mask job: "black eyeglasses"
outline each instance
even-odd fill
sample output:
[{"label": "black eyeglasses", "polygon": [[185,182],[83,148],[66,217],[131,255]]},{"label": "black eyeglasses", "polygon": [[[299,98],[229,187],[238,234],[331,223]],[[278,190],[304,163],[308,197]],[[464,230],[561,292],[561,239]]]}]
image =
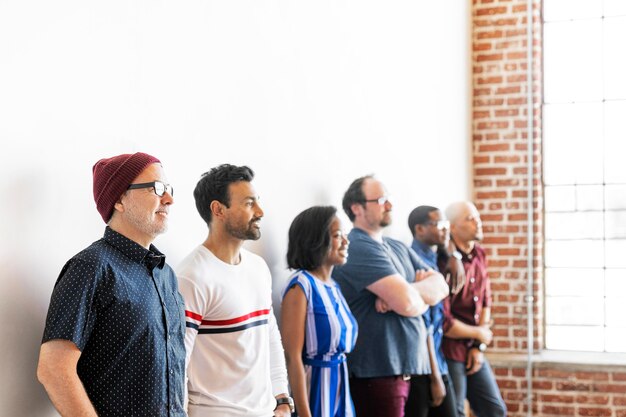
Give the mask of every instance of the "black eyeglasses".
[{"label": "black eyeglasses", "polygon": [[128,189],[136,189],[149,188],[153,188],[154,192],[157,196],[161,197],[167,192],[173,197],[174,192],[172,186],[159,181],[153,181],[155,182],[142,183],[129,185]]},{"label": "black eyeglasses", "polygon": [[450,222],[447,220],[440,220],[438,221],[431,221],[424,223],[424,225],[428,225],[435,226],[438,230],[449,229],[450,227]]},{"label": "black eyeglasses", "polygon": [[361,200],[362,203],[377,203],[377,204],[382,206],[383,205],[390,201],[388,196],[382,196],[382,197],[375,199],[369,199]]}]

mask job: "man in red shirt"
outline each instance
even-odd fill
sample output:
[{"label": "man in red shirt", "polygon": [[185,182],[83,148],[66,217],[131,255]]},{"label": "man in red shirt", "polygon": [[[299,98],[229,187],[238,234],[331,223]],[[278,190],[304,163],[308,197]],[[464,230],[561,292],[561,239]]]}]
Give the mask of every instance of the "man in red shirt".
[{"label": "man in red shirt", "polygon": [[506,407],[500,393],[492,370],[483,353],[492,339],[492,333],[489,327],[492,299],[485,252],[477,243],[483,236],[480,216],[475,206],[469,202],[458,202],[449,206],[446,211],[450,224],[451,239],[461,256],[466,278],[465,284],[461,292],[452,295],[444,300],[444,331],[443,350],[449,369],[449,373],[455,389],[458,416],[464,417],[464,399],[468,399],[471,409],[477,417],[506,417]]}]

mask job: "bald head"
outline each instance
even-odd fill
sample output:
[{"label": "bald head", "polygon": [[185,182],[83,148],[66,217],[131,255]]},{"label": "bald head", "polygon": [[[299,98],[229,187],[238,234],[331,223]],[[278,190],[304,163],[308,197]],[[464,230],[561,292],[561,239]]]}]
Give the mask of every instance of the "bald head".
[{"label": "bald head", "polygon": [[465,201],[461,201],[449,205],[446,210],[446,215],[450,223],[450,232],[453,239],[460,244],[466,245],[472,242],[482,240],[483,235],[482,228],[482,223],[478,211],[473,203]]}]

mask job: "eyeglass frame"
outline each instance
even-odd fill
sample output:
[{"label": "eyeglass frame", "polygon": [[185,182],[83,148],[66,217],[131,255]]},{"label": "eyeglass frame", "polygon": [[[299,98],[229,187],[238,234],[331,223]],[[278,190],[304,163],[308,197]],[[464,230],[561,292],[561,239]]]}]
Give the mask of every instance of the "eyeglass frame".
[{"label": "eyeglass frame", "polygon": [[384,205],[388,202],[390,202],[390,197],[388,196],[383,196],[376,199],[366,199],[359,201],[364,204],[369,203],[378,203],[379,206],[383,206]]},{"label": "eyeglass frame", "polygon": [[[448,220],[440,220],[436,221],[430,221],[423,223],[423,225],[428,226],[434,226],[439,230],[450,229],[450,221]],[[441,224],[442,226],[439,225]]]},{"label": "eyeglass frame", "polygon": [[[153,181],[153,182],[133,184],[130,184],[127,190],[135,189],[152,188],[154,193],[159,197],[163,197],[166,192],[170,194],[173,198],[174,190],[172,184],[166,184],[160,181]],[[161,184],[163,187],[163,191],[161,195],[157,191],[157,184]]]}]

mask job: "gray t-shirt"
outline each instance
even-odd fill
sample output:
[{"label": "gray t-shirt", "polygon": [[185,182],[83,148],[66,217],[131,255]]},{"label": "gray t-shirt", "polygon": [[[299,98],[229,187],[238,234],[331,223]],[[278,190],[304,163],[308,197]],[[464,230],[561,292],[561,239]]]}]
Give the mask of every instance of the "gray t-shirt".
[{"label": "gray t-shirt", "polygon": [[359,335],[353,352],[347,356],[350,375],[361,378],[390,376],[407,374],[420,375],[431,373],[426,342],[426,331],[422,317],[404,317],[393,312],[377,313],[375,309],[376,295],[365,288],[382,278],[394,274],[400,274],[409,282],[414,282],[416,269],[429,269],[417,256],[414,252],[401,242],[390,238],[383,238],[383,243],[377,242],[361,229],[353,228],[349,235],[348,259],[346,264],[334,268],[333,277],[338,283],[359,325]]}]

